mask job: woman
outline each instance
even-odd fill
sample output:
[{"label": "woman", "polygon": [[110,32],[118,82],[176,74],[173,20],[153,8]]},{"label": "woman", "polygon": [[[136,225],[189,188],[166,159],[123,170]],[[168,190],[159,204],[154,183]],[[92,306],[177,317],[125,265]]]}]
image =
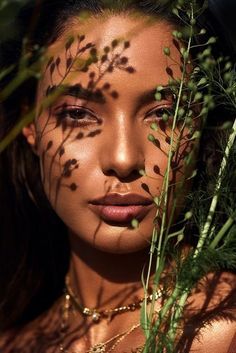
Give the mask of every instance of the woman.
[{"label": "woman", "polygon": [[[156,200],[162,194],[171,140],[178,141],[175,164],[171,166],[170,181],[174,186],[168,192],[166,216],[176,223],[186,203],[185,195],[189,192],[191,175],[197,164],[198,142],[192,136],[202,123],[198,115],[199,105],[195,105],[191,126],[186,126],[180,122],[171,131],[172,113],[177,98],[169,88],[171,77],[178,81],[182,76],[181,36],[173,41],[173,32],[181,23],[171,11],[173,3],[125,2],[119,6],[93,1],[57,1],[37,3],[36,7],[26,7],[19,15],[19,37],[24,31],[29,34],[25,46],[30,66],[40,54],[37,48],[44,46],[39,81],[35,79],[38,67],[33,66],[33,75],[19,89],[3,102],[3,136],[10,130],[18,117],[27,114],[34,105],[35,120],[22,129],[22,133],[1,156],[2,204],[6,209],[1,212],[3,233],[1,248],[2,254],[10,256],[4,264],[1,299],[1,324],[3,333],[0,346],[2,352],[122,352],[141,351],[145,341],[140,325],[140,305],[144,296],[141,280],[142,272],[146,275],[154,217],[159,228]],[[221,272],[205,276],[190,296],[185,315],[187,321],[176,347],[178,352],[228,352],[235,330],[234,294],[236,281],[233,273]],[[159,313],[163,300],[168,294],[163,290],[174,267],[169,260],[162,275],[154,310]],[[9,66],[20,52],[19,45],[7,42],[3,47]],[[189,76],[192,71],[192,62],[188,62],[185,67]],[[190,166],[185,163],[184,157],[192,155]],[[154,266],[150,267],[150,278],[154,275]],[[65,275],[66,279],[66,295],[63,294]],[[147,307],[152,298],[146,294]],[[157,85],[161,94],[155,96]],[[177,207],[173,206],[177,194]]]}]

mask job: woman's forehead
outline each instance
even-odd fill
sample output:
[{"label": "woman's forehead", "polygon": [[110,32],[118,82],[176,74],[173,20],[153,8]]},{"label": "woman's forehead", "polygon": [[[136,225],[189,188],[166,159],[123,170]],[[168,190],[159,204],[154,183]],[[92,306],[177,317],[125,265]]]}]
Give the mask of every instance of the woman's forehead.
[{"label": "woman's forehead", "polygon": [[[127,80],[129,90],[140,85],[147,85],[147,89],[158,84],[167,84],[169,77],[166,69],[170,67],[175,77],[179,77],[181,73],[180,68],[181,65],[180,54],[174,43],[172,34],[173,28],[167,21],[161,20],[154,21],[146,17],[132,17],[119,15],[116,15],[105,18],[91,18],[86,22],[72,21],[61,37],[52,45],[47,49],[47,55],[51,60],[54,69],[49,65],[44,71],[44,75],[40,86],[59,85],[60,82],[72,84],[81,83],[80,80],[87,86],[92,71],[95,75],[102,74],[104,76],[100,78],[102,84],[108,80],[111,84],[114,79],[116,85],[122,84]],[[91,58],[91,53],[96,53],[97,59],[97,63],[91,63],[87,71],[83,69],[84,63]],[[165,55],[163,51],[165,47],[169,47],[171,55],[169,57]],[[70,62],[74,62],[69,71],[68,69]],[[114,68],[106,70],[110,64]]]},{"label": "woman's forehead", "polygon": [[173,30],[173,24],[163,18],[159,18],[153,16],[135,12],[131,13],[117,13],[105,12],[101,14],[84,16],[75,16],[67,19],[63,27],[63,31],[59,36],[57,41],[62,40],[63,42],[63,37],[76,35],[79,33],[91,33],[92,37],[97,37],[96,39],[102,44],[112,39],[117,38],[137,36],[145,32],[149,28],[156,28],[164,34],[168,31],[168,28]]}]

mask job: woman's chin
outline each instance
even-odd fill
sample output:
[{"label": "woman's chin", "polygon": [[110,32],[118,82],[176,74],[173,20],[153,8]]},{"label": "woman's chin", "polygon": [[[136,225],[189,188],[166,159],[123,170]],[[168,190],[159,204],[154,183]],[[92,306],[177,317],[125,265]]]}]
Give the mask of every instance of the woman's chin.
[{"label": "woman's chin", "polygon": [[125,254],[139,252],[149,247],[150,245],[152,230],[149,223],[148,229],[142,229],[146,227],[141,226],[137,229],[133,229],[129,223],[129,225],[123,224],[108,224],[104,223],[106,224],[101,224],[100,229],[91,238],[91,233],[84,233],[82,234],[75,230],[77,229],[72,229],[69,231],[70,239],[73,243],[72,248],[74,247],[76,243],[81,247],[87,247],[100,251],[108,253],[117,254]]}]

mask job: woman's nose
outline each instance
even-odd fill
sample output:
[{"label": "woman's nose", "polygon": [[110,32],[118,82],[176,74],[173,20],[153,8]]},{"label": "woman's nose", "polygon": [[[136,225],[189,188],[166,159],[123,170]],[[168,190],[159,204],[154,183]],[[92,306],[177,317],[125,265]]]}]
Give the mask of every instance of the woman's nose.
[{"label": "woman's nose", "polygon": [[104,136],[103,145],[103,150],[101,156],[101,165],[103,173],[107,175],[115,175],[120,178],[126,178],[130,176],[137,177],[140,169],[145,169],[145,165],[144,150],[141,137],[139,132],[130,124],[119,122],[121,123],[117,125],[105,132]]}]

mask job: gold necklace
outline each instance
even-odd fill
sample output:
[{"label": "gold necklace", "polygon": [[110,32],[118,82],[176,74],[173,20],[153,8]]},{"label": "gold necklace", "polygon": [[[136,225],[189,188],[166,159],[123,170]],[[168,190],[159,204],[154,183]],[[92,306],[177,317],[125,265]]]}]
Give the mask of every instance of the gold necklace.
[{"label": "gold necklace", "polygon": [[[109,309],[99,310],[95,308],[93,308],[83,307],[79,301],[78,297],[76,295],[73,291],[70,284],[69,276],[67,274],[65,282],[65,291],[67,295],[69,295],[78,310],[85,316],[93,317],[92,318],[93,323],[98,323],[101,319],[105,318],[109,320],[111,320],[115,315],[124,313],[130,311],[134,311],[139,308],[140,308],[145,298],[142,298],[135,302],[127,305]],[[161,290],[158,290],[155,294],[155,301],[159,299],[162,295],[162,294]],[[147,303],[148,303],[152,302],[153,298],[152,294],[146,298]]]},{"label": "gold necklace", "polygon": [[[134,325],[126,331],[125,331],[114,336],[107,340],[107,341],[93,345],[89,350],[85,351],[85,353],[109,353],[113,351],[124,339],[136,329],[140,327],[140,323],[137,323],[139,324]],[[69,311],[71,307],[71,301],[70,303],[71,298],[69,294],[65,294],[64,299],[63,313],[62,318],[61,329],[62,343],[60,343],[59,350],[62,353],[83,353],[76,350],[71,351],[64,347],[63,341],[65,340],[65,332],[66,328],[68,328],[67,322],[69,318]],[[109,343],[113,343],[111,342],[115,341],[109,349],[108,348]]]}]

